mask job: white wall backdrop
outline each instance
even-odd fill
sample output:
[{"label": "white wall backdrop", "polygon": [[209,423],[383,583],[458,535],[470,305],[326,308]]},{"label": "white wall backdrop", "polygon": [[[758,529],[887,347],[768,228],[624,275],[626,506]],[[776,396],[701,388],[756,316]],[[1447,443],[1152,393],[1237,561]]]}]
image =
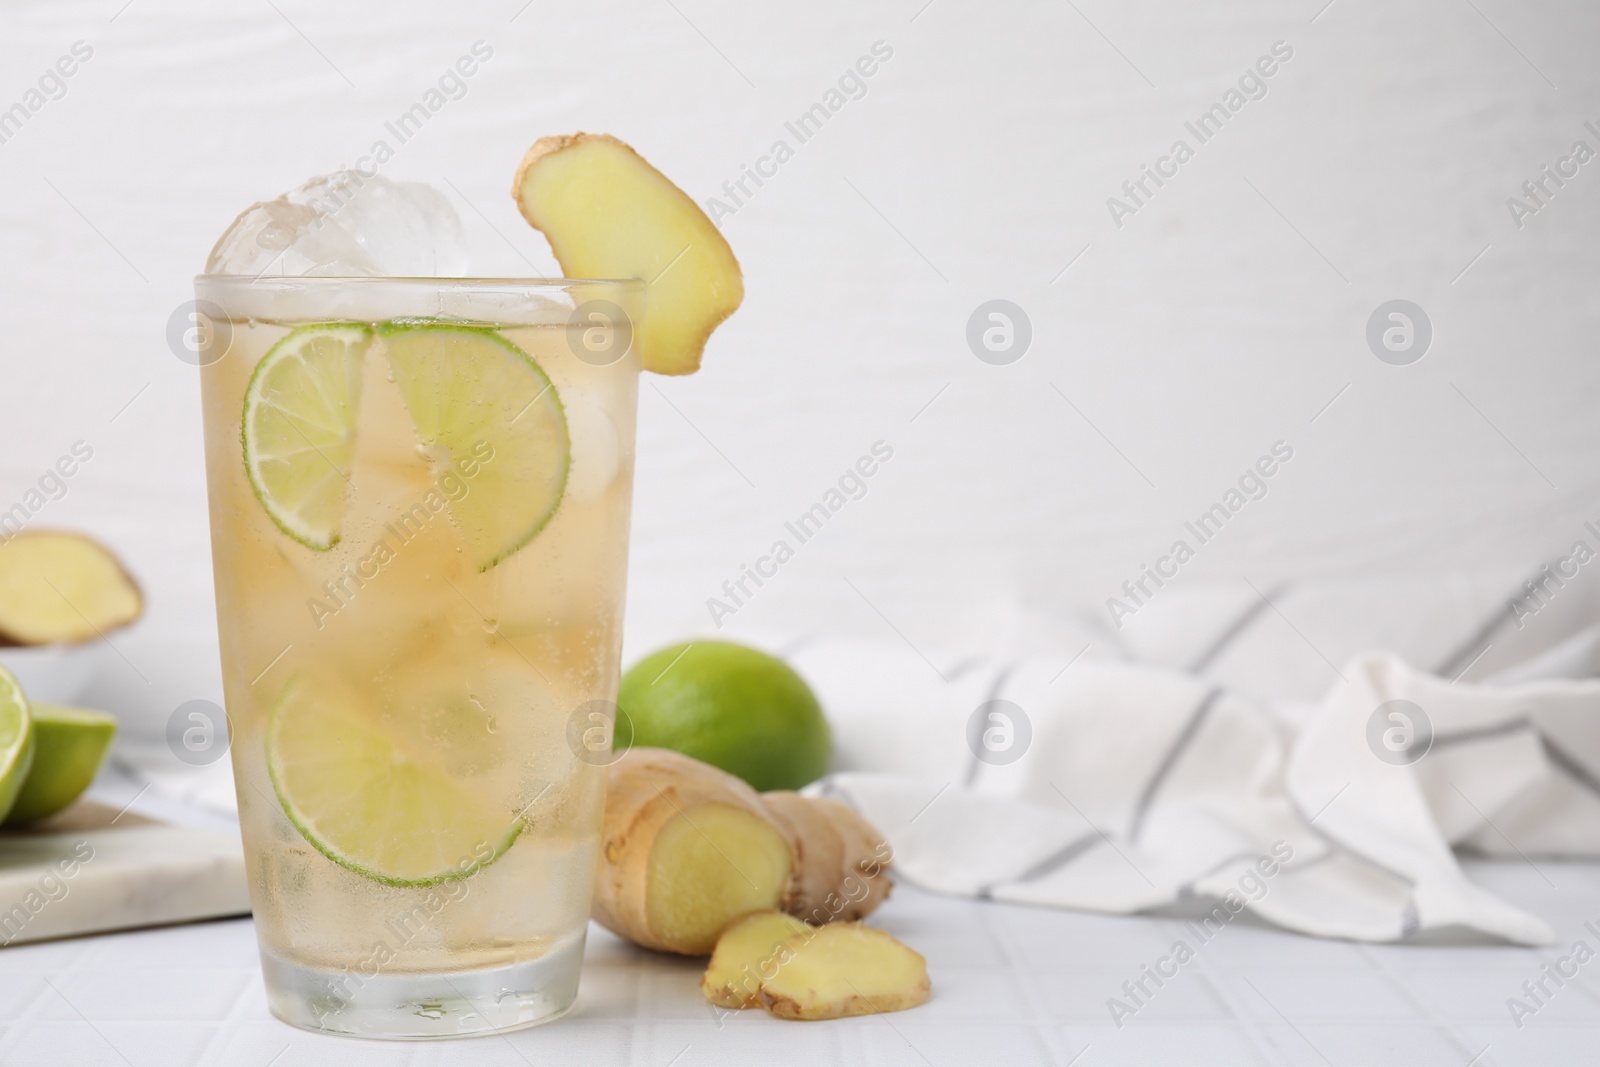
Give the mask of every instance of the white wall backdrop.
[{"label": "white wall backdrop", "polygon": [[[149,592],[149,616],[119,642],[101,691],[120,710],[160,713],[191,697],[218,697],[196,372],[169,351],[165,328],[215,238],[241,207],[356,159],[382,137],[397,148],[385,174],[438,184],[463,215],[479,274],[555,274],[554,260],[506,195],[520,154],[538,135],[582,129],[617,133],[703,202],[785,140],[794,154],[720,222],[747,272],[746,306],[715,334],[700,375],[643,384],[629,650],[712,629],[706,603],[879,440],[894,457],[723,629],[764,638],[823,629],[908,639],[936,656],[1024,641],[1050,653],[1054,618],[1105,615],[1105,602],[1280,440],[1294,456],[1181,572],[1178,586],[1520,572],[1573,541],[1600,511],[1599,361],[1600,161],[1562,164],[1578,140],[1600,151],[1599,8],[1571,0],[1258,0],[1236,3],[926,0],[759,5],[728,0],[391,0],[331,5],[298,0],[13,0],[0,11],[0,108],[24,105],[0,131],[0,511],[81,439],[94,457],[31,521],[93,529],[125,556]],[[1435,334],[1422,360],[1399,367],[1378,360],[1364,338],[1369,314],[1397,297],[1422,306]],[[968,349],[968,316],[989,299],[1014,301],[1031,321],[1032,344],[1017,363],[988,366]],[[403,145],[385,129],[480,40],[493,56]],[[1282,60],[1205,144],[1186,129],[1276,45]],[[787,127],[875,48],[883,61],[804,144]],[[1130,213],[1115,221],[1106,202],[1184,139],[1195,153]],[[1518,224],[1506,202],[1548,165],[1577,171]],[[60,83],[42,76],[77,45],[93,53]]]}]

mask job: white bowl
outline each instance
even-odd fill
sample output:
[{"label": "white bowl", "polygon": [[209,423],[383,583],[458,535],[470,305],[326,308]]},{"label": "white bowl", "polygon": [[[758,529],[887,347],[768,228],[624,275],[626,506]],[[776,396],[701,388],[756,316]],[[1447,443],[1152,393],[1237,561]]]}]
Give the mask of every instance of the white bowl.
[{"label": "white bowl", "polygon": [[72,704],[78,701],[100,668],[105,654],[105,642],[98,640],[78,644],[17,647],[0,647],[0,664],[15,676],[29,700],[49,703]]}]

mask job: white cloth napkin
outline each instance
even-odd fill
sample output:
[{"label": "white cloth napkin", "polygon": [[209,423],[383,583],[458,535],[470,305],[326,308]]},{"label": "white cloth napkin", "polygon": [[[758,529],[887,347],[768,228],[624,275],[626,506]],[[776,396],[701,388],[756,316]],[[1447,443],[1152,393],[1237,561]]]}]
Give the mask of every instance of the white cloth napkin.
[{"label": "white cloth napkin", "polygon": [[[1475,613],[1437,596],[1408,623],[1321,590],[1251,593],[1232,604],[1175,603],[1143,636],[1148,656],[1169,665],[1139,662],[1126,635],[1090,634],[1081,657],[939,664],[902,638],[881,643],[810,641],[792,653],[797,667],[819,691],[834,723],[842,768],[814,787],[853,804],[886,834],[899,876],[927,889],[973,897],[1127,913],[1200,897],[1214,926],[1248,910],[1283,927],[1321,936],[1392,942],[1420,930],[1464,928],[1525,945],[1550,942],[1550,926],[1467,879],[1455,857],[1458,847],[1538,865],[1552,857],[1600,857],[1600,679],[1600,628],[1572,625],[1586,616],[1573,592],[1562,628],[1550,612],[1541,633],[1532,636],[1504,598]],[[1360,620],[1378,614],[1414,655],[1433,654],[1445,677],[1414,668],[1393,652],[1331,652],[1360,636]],[[1460,679],[1477,658],[1500,660],[1498,675],[1476,682]],[[1317,673],[1329,679],[1319,702],[1295,697]],[[1192,652],[1189,669],[1174,669],[1180,646]],[[1114,660],[1094,653],[1096,642],[1113,645]],[[1271,696],[1249,693],[1251,675]]]}]

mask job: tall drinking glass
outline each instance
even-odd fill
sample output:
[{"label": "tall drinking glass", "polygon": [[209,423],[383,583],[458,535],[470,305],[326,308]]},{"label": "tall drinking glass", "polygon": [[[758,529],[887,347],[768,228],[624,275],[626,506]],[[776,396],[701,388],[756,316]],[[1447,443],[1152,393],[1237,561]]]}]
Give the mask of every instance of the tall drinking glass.
[{"label": "tall drinking glass", "polygon": [[197,277],[207,471],[220,645],[242,834],[269,1004],[279,1017],[302,1028],[378,1037],[450,1036],[530,1024],[556,1016],[574,1003],[596,861],[623,614],[639,363],[630,340],[642,287],[627,281]]}]

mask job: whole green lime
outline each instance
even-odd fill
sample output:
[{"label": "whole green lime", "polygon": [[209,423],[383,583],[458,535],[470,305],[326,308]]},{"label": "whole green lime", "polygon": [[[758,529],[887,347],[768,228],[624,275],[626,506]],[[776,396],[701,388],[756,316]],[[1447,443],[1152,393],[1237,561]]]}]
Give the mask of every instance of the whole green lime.
[{"label": "whole green lime", "polygon": [[709,763],[741,778],[758,791],[796,789],[817,779],[826,771],[830,753],[830,731],[816,697],[802,678],[781,660],[752,648],[724,641],[697,641],[661,649],[638,662],[621,678],[616,747],[631,745],[668,748]]}]

